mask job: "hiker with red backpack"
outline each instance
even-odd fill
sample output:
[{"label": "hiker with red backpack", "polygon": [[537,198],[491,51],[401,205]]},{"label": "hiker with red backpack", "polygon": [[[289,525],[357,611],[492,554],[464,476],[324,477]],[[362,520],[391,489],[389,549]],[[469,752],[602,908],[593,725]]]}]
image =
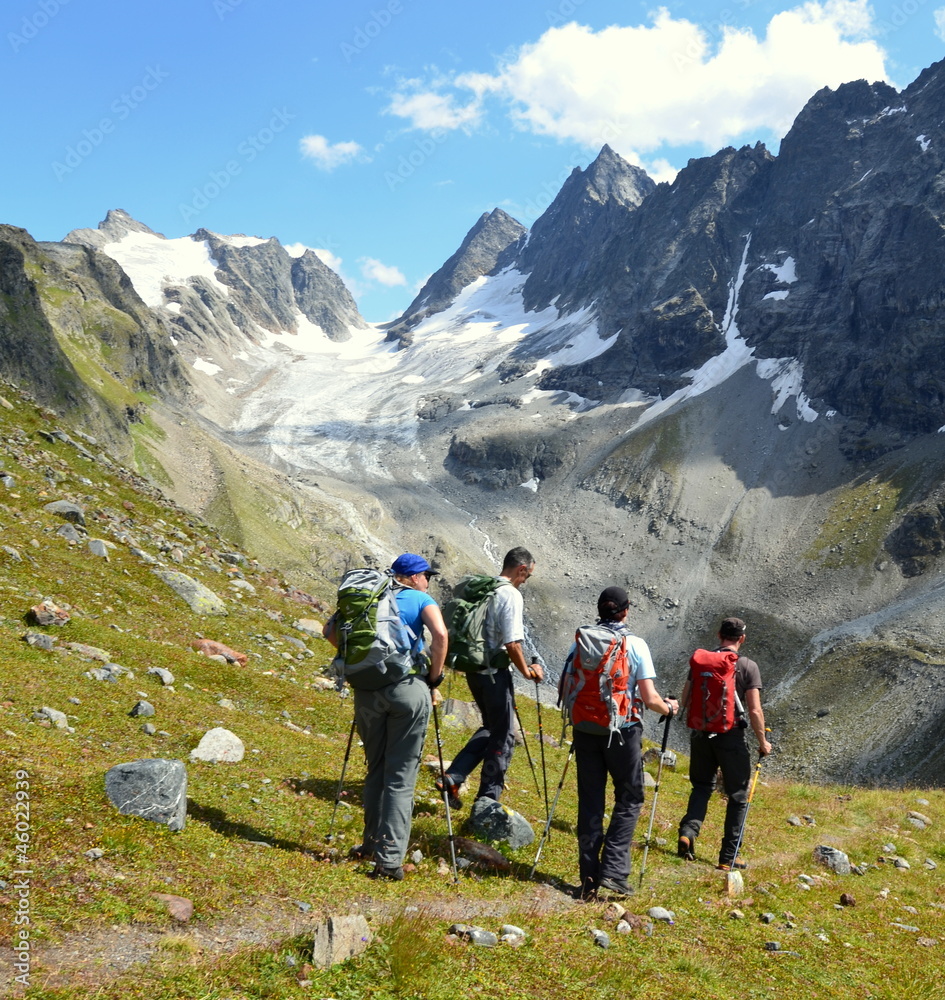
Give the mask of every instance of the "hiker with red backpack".
[{"label": "hiker with red backpack", "polygon": [[[625,622],[629,606],[628,594],[621,587],[609,586],[598,596],[598,622],[578,629],[561,678],[559,693],[572,725],[578,792],[579,891],[582,898],[631,895],[634,889],[629,885],[631,841],[645,797],[641,746],[643,706],[669,718],[679,709],[676,699],[659,696],[654,684],[655,671],[647,642],[631,633]],[[608,774],[614,785],[614,804],[606,834],[604,824]]]},{"label": "hiker with red backpack", "polygon": [[690,729],[690,780],[692,788],[686,813],[680,823],[677,848],[678,857],[695,860],[695,847],[715,784],[717,771],[721,771],[724,790],[728,798],[722,842],[717,867],[722,871],[748,867],[737,855],[742,827],[747,807],[752,767],[744,730],[750,725],[755,735],[760,758],[768,755],[772,748],[767,739],[760,693],[762,686],[758,664],[740,653],[746,637],[746,625],[740,618],[731,617],[722,621],[718,634],[719,646],[714,650],[696,649],[690,660],[689,676],[683,689],[682,704],[688,705],[687,724]]}]

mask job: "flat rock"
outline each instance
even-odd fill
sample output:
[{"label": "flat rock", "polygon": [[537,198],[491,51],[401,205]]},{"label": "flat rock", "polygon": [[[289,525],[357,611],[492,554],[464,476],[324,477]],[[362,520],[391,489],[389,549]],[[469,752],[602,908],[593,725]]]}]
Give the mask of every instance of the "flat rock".
[{"label": "flat rock", "polygon": [[191,919],[194,909],[194,904],[190,899],[173,894],[161,893],[154,893],[155,898],[165,903],[172,918],[178,922],[185,923]]},{"label": "flat rock", "polygon": [[474,702],[467,702],[452,698],[444,700],[440,714],[443,725],[452,728],[474,731],[479,729],[482,724],[482,716]]},{"label": "flat rock", "polygon": [[243,759],[245,752],[244,744],[235,734],[222,727],[217,727],[204,734],[196,748],[191,751],[190,758],[194,761],[198,760],[210,762],[238,762]]},{"label": "flat rock", "polygon": [[134,815],[166,825],[173,831],[182,830],[186,821],[187,797],[187,773],[184,761],[159,758],[135,761],[114,766],[105,774],[105,786],[108,797],[122,815]]},{"label": "flat rock", "polygon": [[462,852],[470,861],[483,867],[499,871],[508,871],[512,868],[510,862],[500,852],[489,846],[464,837],[456,836],[454,840],[454,845],[457,852]]},{"label": "flat rock", "polygon": [[242,666],[246,664],[248,660],[247,654],[236,651],[221,643],[211,640],[202,638],[194,640],[191,644],[194,649],[206,656],[218,655],[223,656],[226,662],[236,663]]},{"label": "flat rock", "polygon": [[227,615],[226,606],[222,599],[208,588],[184,573],[162,569],[154,569],[154,574],[171,588],[178,596],[182,598],[195,613],[207,615]]}]

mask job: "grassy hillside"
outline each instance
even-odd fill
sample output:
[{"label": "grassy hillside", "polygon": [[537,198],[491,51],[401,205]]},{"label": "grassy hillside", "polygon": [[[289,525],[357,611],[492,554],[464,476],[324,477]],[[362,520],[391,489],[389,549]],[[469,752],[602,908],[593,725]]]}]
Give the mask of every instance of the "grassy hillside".
[{"label": "grassy hillside", "polygon": [[[51,432],[76,433],[6,386],[0,392],[0,457],[9,480],[0,487],[0,638],[6,656],[0,691],[0,789],[6,818],[0,855],[0,981],[16,994],[10,948],[26,859],[32,959],[28,997],[254,998],[304,996],[345,998],[478,997],[890,997],[929,998],[940,995],[945,931],[945,792],[807,786],[761,777],[750,815],[744,895],[729,898],[724,877],[713,868],[724,804],[714,800],[696,864],[675,858],[675,829],[688,793],[684,762],[663,774],[652,847],[642,888],[628,906],[640,927],[619,935],[603,904],[581,904],[563,890],[576,879],[574,772],[569,774],[534,881],[527,879],[535,846],[510,854],[512,872],[496,875],[472,868],[455,883],[437,859],[449,856],[445,818],[427,770],[421,777],[413,840],[423,859],[402,884],[376,884],[345,854],[359,836],[363,757],[355,748],[331,845],[326,841],[351,715],[350,703],[323,684],[329,649],[296,623],[322,616],[276,569],[260,566],[245,538],[240,549],[86,444],[90,458]],[[188,820],[181,832],[119,813],[104,795],[104,774],[113,765],[153,756],[188,762]],[[328,970],[308,968],[312,931],[328,914],[366,914],[376,938],[364,955]],[[226,616],[198,616],[154,574],[148,556],[201,582],[225,600]],[[190,763],[189,754],[206,730],[221,724],[241,737],[248,752],[238,764]],[[475,948],[445,936],[454,920],[498,930],[502,923],[518,924],[530,935],[523,947]],[[512,765],[507,802],[539,826],[544,809],[521,747]],[[57,533],[65,521],[43,508],[62,498],[84,507],[88,536],[109,542],[107,559]],[[837,877],[815,863],[811,852],[821,844],[843,849],[864,874]],[[249,655],[245,666],[209,660],[190,645],[201,635]],[[29,851],[16,855],[16,781],[28,783]],[[43,628],[26,624],[29,609],[47,597],[70,615],[67,624]],[[113,683],[84,676],[100,663],[95,650],[134,673]],[[196,907],[188,923],[175,922],[158,893],[187,897]],[[565,763],[567,747],[545,747],[552,794]],[[45,706],[67,713],[68,730],[36,715]],[[149,721],[127,714],[142,696],[157,710]],[[447,757],[465,741],[464,731],[443,729]],[[55,637],[52,651],[23,641],[27,632]],[[673,925],[646,917],[655,904],[675,912]],[[544,733],[560,736],[558,717],[544,709]],[[526,731],[537,728],[535,707],[521,702]],[[610,949],[595,946],[590,928],[610,933]],[[176,678],[169,688],[147,671],[168,668]],[[651,810],[648,797],[636,839],[641,842]],[[924,830],[908,818],[912,810],[932,820]],[[842,892],[853,895],[856,905],[840,906]]]}]

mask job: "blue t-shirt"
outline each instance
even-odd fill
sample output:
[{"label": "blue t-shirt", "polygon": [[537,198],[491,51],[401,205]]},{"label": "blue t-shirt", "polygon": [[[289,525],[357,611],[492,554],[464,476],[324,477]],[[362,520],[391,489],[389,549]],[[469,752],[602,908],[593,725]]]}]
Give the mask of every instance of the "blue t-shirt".
[{"label": "blue t-shirt", "polygon": [[412,646],[415,653],[422,653],[424,646],[422,612],[425,607],[436,604],[435,600],[427,594],[419,590],[404,587],[396,590],[396,598],[401,617],[404,623],[411,631],[415,637]]}]

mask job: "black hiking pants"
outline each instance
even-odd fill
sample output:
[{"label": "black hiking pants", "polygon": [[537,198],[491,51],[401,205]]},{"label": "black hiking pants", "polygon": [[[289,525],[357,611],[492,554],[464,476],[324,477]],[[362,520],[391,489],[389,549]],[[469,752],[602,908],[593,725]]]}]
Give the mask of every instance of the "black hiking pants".
[{"label": "black hiking pants", "polygon": [[511,669],[501,669],[492,674],[470,673],[466,675],[470,691],[482,716],[483,724],[454,759],[449,769],[448,778],[458,784],[463,783],[481,762],[482,767],[477,798],[486,797],[499,801],[504,790],[505,776],[511,761],[515,738],[514,691]]},{"label": "black hiking pants", "polygon": [[721,769],[724,791],[728,798],[722,843],[719,855],[719,864],[733,864],[738,837],[747,806],[747,800],[752,768],[750,753],[745,736],[746,730],[737,727],[724,733],[714,734],[692,730],[690,738],[690,780],[692,787],[686,814],[680,822],[679,835],[689,837],[694,844],[700,832],[715,784],[717,770]]},{"label": "black hiking pants", "polygon": [[[580,883],[582,894],[586,895],[598,886],[601,879],[627,880],[630,870],[630,849],[634,832],[644,800],[643,771],[641,750],[642,726],[636,725],[621,730],[612,736],[573,732],[578,794],[577,834],[578,838]],[[608,775],[614,784],[614,804],[606,834],[604,829]]]}]

